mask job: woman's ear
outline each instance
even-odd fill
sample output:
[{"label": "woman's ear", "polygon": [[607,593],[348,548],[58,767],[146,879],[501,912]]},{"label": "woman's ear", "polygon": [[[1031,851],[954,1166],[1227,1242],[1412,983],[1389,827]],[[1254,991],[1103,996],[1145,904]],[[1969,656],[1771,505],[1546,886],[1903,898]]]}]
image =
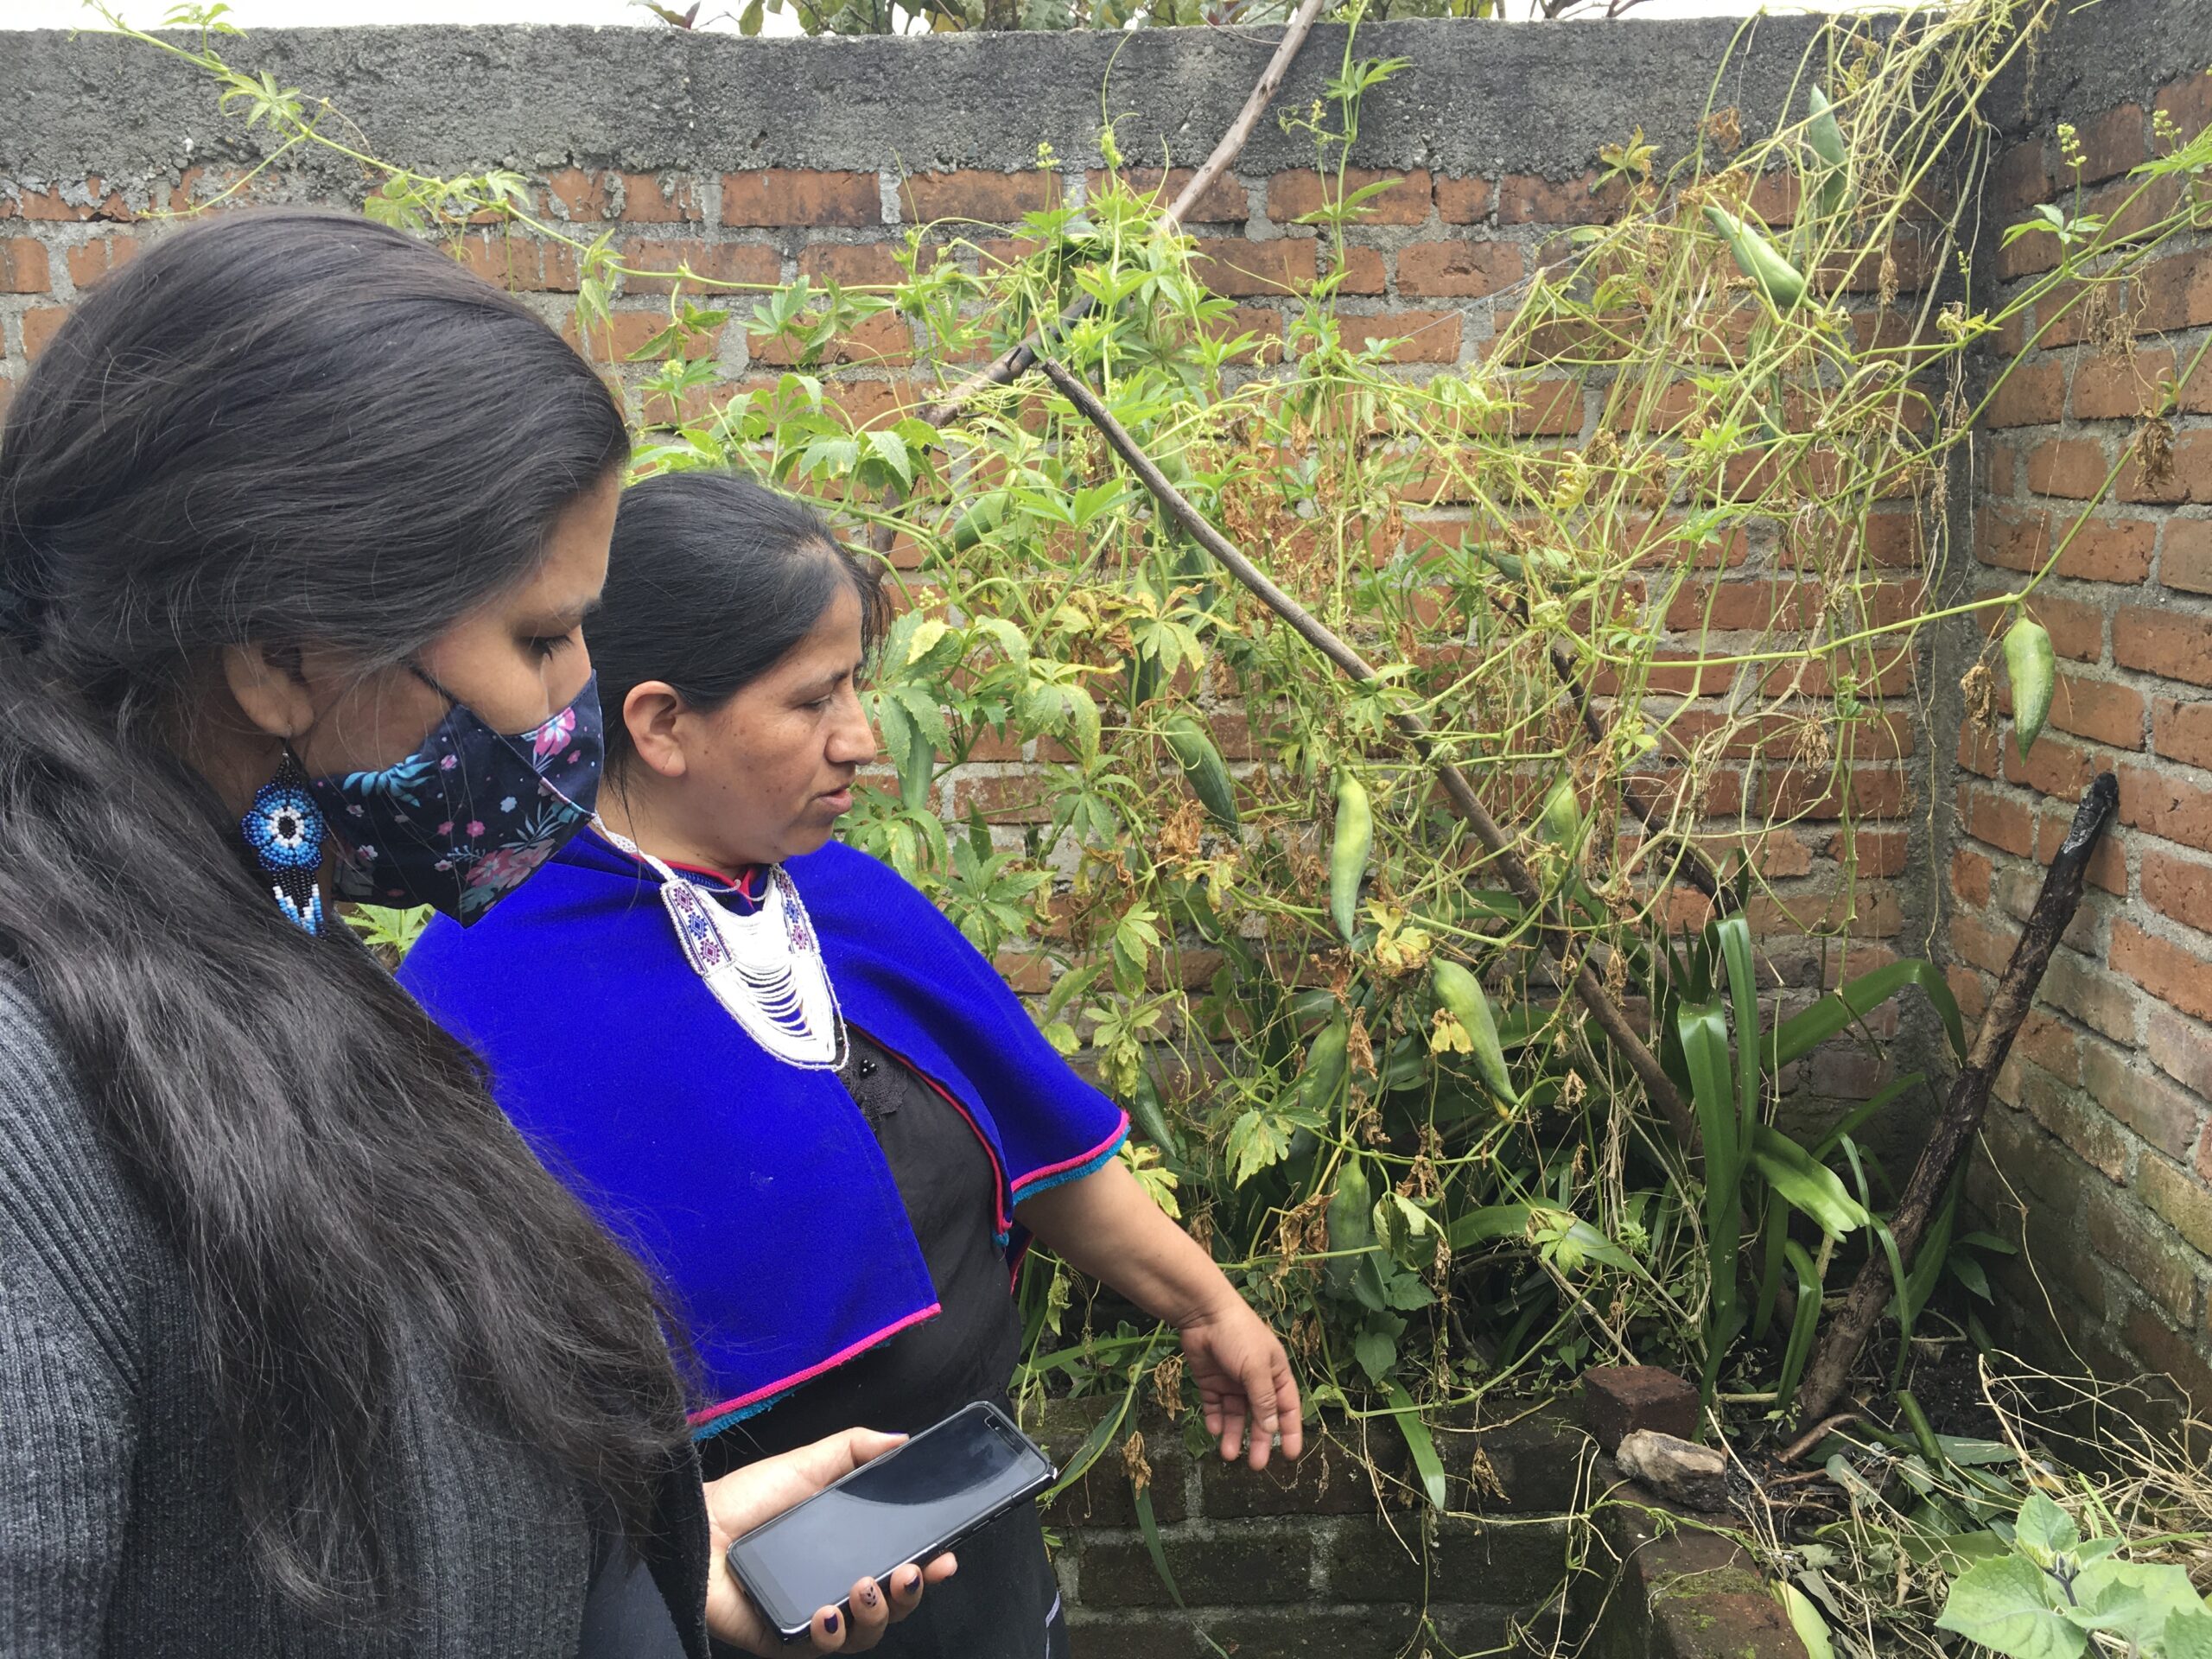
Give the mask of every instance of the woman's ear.
[{"label": "woman's ear", "polygon": [[624,698],[620,712],[637,758],[653,772],[670,780],[683,777],[689,766],[683,743],[679,721],[689,709],[680,695],[666,681],[645,681],[633,687]]},{"label": "woman's ear", "polygon": [[304,664],[303,653],[298,647],[247,644],[223,647],[220,658],[225,680],[237,704],[251,723],[270,735],[287,741],[300,737],[313,726],[316,713],[314,693]]}]

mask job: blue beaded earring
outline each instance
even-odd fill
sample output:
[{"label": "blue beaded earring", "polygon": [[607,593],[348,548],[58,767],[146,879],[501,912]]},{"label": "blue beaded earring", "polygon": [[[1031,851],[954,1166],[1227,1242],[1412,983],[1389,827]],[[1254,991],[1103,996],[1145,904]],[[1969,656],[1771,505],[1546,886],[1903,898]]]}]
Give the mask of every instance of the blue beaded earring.
[{"label": "blue beaded earring", "polygon": [[283,913],[311,935],[320,935],[324,921],[319,880],[327,826],[310,791],[305,772],[288,745],[275,777],[257,791],[250,810],[241,821],[241,832]]}]

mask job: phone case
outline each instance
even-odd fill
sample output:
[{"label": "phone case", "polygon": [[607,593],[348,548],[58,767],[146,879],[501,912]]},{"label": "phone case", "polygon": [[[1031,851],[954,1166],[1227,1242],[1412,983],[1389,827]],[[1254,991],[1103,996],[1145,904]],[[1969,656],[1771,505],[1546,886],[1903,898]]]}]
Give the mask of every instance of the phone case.
[{"label": "phone case", "polygon": [[[891,1573],[911,1560],[918,1565],[950,1549],[1022,1503],[1038,1497],[1058,1481],[1059,1471],[1049,1457],[995,1403],[983,1400],[963,1408],[920,1433],[931,1433],[969,1412],[982,1412],[1039,1455],[1044,1471],[1034,1482],[1009,1496],[998,1507],[975,1517],[942,1538],[866,1574],[882,1583]],[[770,1597],[747,1573],[740,1552],[746,1541],[783,1518],[779,1515],[731,1543],[725,1560],[753,1605],[786,1642],[808,1633],[816,1608],[792,1610],[774,1608]],[[804,1502],[812,1503],[874,1465],[870,1463],[856,1469]],[[894,1457],[922,1436],[918,1433],[884,1457]],[[841,1613],[849,1618],[849,1597],[835,1604]]]}]

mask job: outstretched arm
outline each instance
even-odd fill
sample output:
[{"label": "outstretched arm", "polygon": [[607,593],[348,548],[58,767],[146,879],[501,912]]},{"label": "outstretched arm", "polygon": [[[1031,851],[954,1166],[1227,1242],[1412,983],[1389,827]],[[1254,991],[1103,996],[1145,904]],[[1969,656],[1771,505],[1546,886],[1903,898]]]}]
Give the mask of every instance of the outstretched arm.
[{"label": "outstretched arm", "polygon": [[1249,1461],[1255,1469],[1264,1467],[1278,1433],[1285,1455],[1295,1459],[1303,1449],[1300,1395],[1280,1339],[1239,1295],[1209,1255],[1161,1211],[1117,1157],[1088,1176],[1049,1189],[1019,1204],[1018,1218],[1061,1259],[1105,1283],[1179,1332],[1192,1377],[1198,1386],[1209,1433],[1218,1437],[1224,1459],[1237,1457],[1249,1425]]}]

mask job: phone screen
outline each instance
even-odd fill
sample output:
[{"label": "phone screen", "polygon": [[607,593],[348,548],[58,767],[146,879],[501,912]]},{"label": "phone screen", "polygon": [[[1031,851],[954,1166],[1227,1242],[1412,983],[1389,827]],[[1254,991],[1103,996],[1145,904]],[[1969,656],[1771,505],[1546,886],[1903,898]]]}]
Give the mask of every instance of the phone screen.
[{"label": "phone screen", "polygon": [[996,1408],[980,1402],[964,1408],[736,1541],[729,1551],[731,1565],[772,1622],[787,1633],[804,1626],[818,1607],[841,1605],[861,1576],[882,1578],[900,1565],[932,1553],[1049,1484],[1055,1472],[1050,1461]]}]

